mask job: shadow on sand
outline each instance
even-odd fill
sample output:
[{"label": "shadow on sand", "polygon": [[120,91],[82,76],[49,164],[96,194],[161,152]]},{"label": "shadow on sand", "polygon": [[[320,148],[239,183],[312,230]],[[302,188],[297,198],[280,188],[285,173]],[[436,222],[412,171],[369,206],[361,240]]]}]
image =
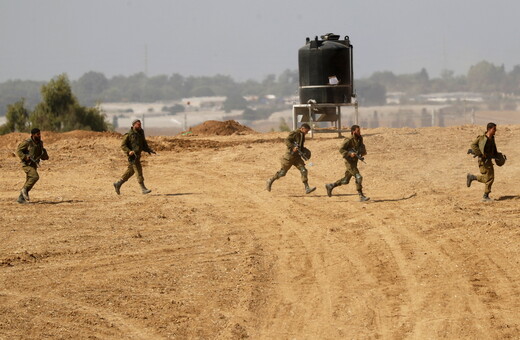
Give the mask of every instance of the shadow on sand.
[{"label": "shadow on sand", "polygon": [[375,203],[390,202],[395,202],[407,200],[417,196],[417,194],[415,193],[412,194],[406,197],[395,199],[380,199],[370,200]]},{"label": "shadow on sand", "polygon": [[[393,199],[371,199],[365,203],[372,203],[370,202],[376,203],[391,202],[395,202],[407,200],[416,197],[417,195],[418,194],[414,193],[406,197]],[[315,197],[313,198],[329,197],[325,194],[326,195],[317,195],[310,193],[312,194],[290,195],[286,196],[289,197],[298,198],[307,197]],[[334,194],[329,198],[331,199],[336,197],[358,196],[358,194]],[[519,197],[517,196],[506,196],[509,197]]]},{"label": "shadow on sand", "polygon": [[[312,197],[316,198],[321,197],[328,197],[326,194],[322,195],[324,194],[319,195],[311,193],[311,194],[292,195],[288,195],[288,197],[292,197],[296,198],[301,197]],[[331,198],[333,197],[352,196],[357,196],[357,194],[333,194]]]},{"label": "shadow on sand", "polygon": [[155,194],[151,196],[166,196],[170,197],[175,196],[194,195],[196,193],[176,193],[172,194]]},{"label": "shadow on sand", "polygon": [[498,201],[511,200],[520,199],[520,195],[505,195],[507,196],[502,196],[496,199]]},{"label": "shadow on sand", "polygon": [[28,204],[45,204],[52,205],[56,204],[73,203],[81,203],[85,201],[81,200],[61,200],[59,201],[42,201],[28,202]]}]

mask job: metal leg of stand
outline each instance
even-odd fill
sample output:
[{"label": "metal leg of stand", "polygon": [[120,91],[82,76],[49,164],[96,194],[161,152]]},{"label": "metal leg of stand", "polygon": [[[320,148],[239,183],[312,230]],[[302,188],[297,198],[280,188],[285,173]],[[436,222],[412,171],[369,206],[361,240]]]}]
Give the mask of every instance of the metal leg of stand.
[{"label": "metal leg of stand", "polygon": [[293,116],[293,130],[296,130],[297,126],[297,119],[295,107],[293,106],[292,110]]},{"label": "metal leg of stand", "polygon": [[314,132],[314,128],[313,123],[314,119],[312,110],[312,106],[310,104],[309,107],[309,125],[311,128],[310,133],[309,131],[310,137],[311,138],[313,138]]},{"label": "metal leg of stand", "polygon": [[355,106],[355,124],[358,125],[359,125],[359,119],[358,108],[358,104],[356,101]]},{"label": "metal leg of stand", "polygon": [[337,121],[337,126],[338,138],[340,138],[342,137],[341,130],[341,108],[339,105],[337,108],[337,116],[338,114]]}]

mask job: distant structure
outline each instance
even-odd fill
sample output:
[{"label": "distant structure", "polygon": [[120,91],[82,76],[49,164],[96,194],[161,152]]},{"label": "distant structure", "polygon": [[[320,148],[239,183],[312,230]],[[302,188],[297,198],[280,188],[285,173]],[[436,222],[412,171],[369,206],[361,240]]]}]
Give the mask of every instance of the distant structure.
[{"label": "distant structure", "polygon": [[293,105],[293,128],[296,129],[298,121],[310,123],[313,132],[318,132],[313,129],[317,122],[330,122],[335,126],[334,130],[341,136],[341,106],[353,106],[355,110],[355,123],[358,124],[358,106],[355,97],[353,71],[353,48],[347,35],[341,40],[339,35],[329,33],[321,36],[321,41],[317,36],[312,40],[307,37],[305,46],[301,47],[298,52],[299,76],[299,94],[300,104]]}]

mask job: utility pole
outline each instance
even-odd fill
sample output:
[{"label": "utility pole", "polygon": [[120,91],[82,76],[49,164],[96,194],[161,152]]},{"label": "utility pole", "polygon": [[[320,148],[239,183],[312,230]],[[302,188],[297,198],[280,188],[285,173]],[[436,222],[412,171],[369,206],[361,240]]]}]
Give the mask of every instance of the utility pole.
[{"label": "utility pole", "polygon": [[147,44],[145,44],[144,55],[144,73],[148,78],[148,49]]}]

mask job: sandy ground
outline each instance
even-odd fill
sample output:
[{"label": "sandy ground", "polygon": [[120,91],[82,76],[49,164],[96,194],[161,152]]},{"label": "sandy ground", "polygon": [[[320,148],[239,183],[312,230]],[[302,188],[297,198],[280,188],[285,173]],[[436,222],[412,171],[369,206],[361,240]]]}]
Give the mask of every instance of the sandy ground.
[{"label": "sandy ground", "polygon": [[265,189],[265,180],[278,170],[285,132],[221,137],[151,137],[151,144],[159,154],[145,157],[145,177],[152,194],[142,195],[134,177],[122,187],[122,196],[115,195],[112,184],[124,170],[125,160],[119,149],[121,135],[80,132],[61,134],[42,133],[51,159],[43,164],[29,204],[23,205],[14,202],[25,177],[12,151],[26,135],[14,134],[0,137],[0,241],[0,339],[448,339],[520,339],[520,325],[520,126],[499,126],[496,138],[499,149],[510,158],[505,166],[497,169],[491,204],[480,202],[484,186],[478,182],[467,188],[465,182],[466,173],[478,171],[476,161],[466,154],[470,141],[484,130],[479,125],[444,128],[398,129],[363,129],[368,152],[366,164],[360,164],[366,194],[372,198],[368,203],[359,203],[353,183],[335,189],[333,198],[326,197],[324,185],[342,177],[344,166],[337,150],[342,141],[331,134],[318,134],[306,144],[313,151],[313,166],[308,167],[311,185],[319,186],[315,193],[305,195],[296,168],[274,184],[270,194]]}]

